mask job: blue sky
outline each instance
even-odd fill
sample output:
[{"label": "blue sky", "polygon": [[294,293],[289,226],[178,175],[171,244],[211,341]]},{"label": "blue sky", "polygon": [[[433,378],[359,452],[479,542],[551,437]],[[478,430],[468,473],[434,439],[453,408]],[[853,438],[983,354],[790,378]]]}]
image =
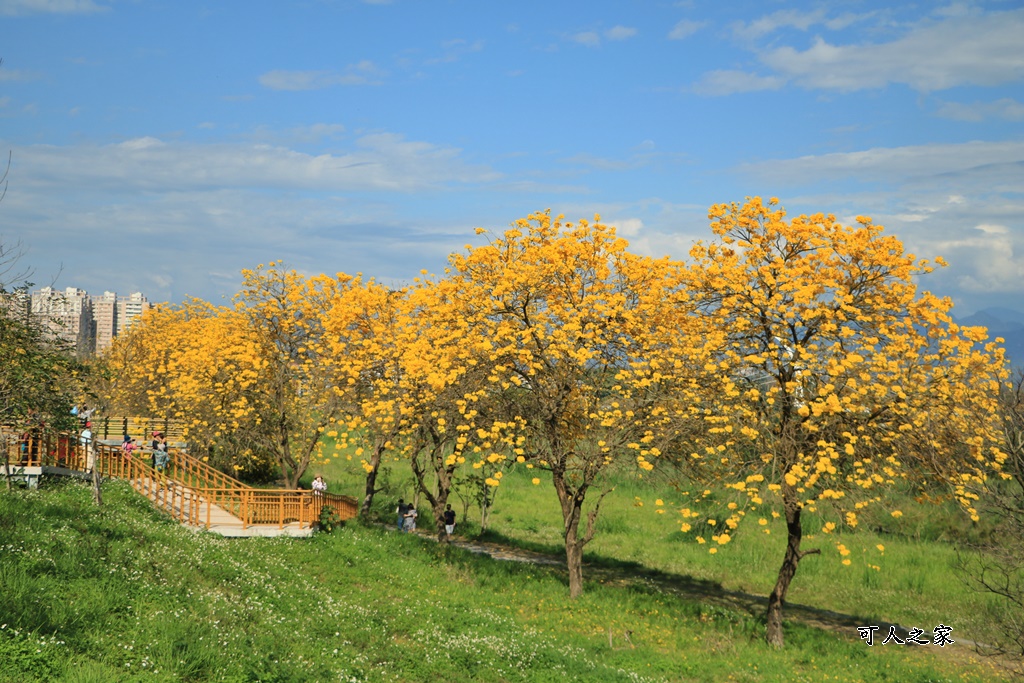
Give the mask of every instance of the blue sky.
[{"label": "blue sky", "polygon": [[1024,9],[1020,2],[926,3],[826,2],[533,2],[332,0],[220,2],[125,0],[0,0],[0,148],[12,154],[7,193],[0,207],[0,236],[8,246],[20,240],[37,283],[123,293],[141,289],[152,300],[181,301],[187,294],[215,300],[236,292],[241,269],[277,258],[306,273],[362,272],[386,283],[404,283],[423,269],[439,271],[448,253],[476,240],[474,227],[501,229],[517,218],[547,207],[573,220],[599,213],[643,253],[684,258],[694,240],[709,238],[707,207],[752,196],[777,196],[790,213],[832,212],[845,222],[869,214],[923,258],[942,254],[952,265],[926,279],[926,288],[953,297],[960,315],[991,306],[1024,307]]}]

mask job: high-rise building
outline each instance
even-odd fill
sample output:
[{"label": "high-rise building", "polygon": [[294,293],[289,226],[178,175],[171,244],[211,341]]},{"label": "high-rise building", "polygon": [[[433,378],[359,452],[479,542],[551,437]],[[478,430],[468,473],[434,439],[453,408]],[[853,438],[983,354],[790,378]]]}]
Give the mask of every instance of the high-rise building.
[{"label": "high-rise building", "polygon": [[118,297],[117,302],[116,323],[118,335],[122,334],[132,327],[133,324],[141,318],[142,314],[150,308],[150,304],[144,295],[140,292],[135,292],[126,297]]},{"label": "high-rise building", "polygon": [[118,317],[117,294],[106,290],[102,296],[96,296],[92,298],[95,346],[95,352],[99,354],[106,350],[111,344],[118,331],[117,323]]},{"label": "high-rise building", "polygon": [[84,356],[105,351],[112,343],[114,337],[127,331],[152,306],[141,292],[134,292],[128,296],[118,297],[115,292],[107,291],[101,296],[90,296],[86,291],[67,286],[62,292],[47,286],[31,293],[30,308],[28,297],[19,300],[14,292],[0,301],[0,313],[14,317],[20,310],[37,318],[50,338],[58,339],[72,346],[78,354]]},{"label": "high-rise building", "polygon": [[92,302],[87,292],[73,287],[67,287],[63,292],[49,287],[44,287],[32,293],[31,308],[33,315],[38,316],[51,338],[58,339],[73,346],[78,355],[89,355],[93,350],[93,329]]}]

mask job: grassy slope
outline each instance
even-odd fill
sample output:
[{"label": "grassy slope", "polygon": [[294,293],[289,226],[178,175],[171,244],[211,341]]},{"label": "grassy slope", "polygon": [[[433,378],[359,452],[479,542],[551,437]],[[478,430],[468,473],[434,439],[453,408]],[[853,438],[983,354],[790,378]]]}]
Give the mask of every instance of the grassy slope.
[{"label": "grassy slope", "polygon": [[[106,484],[103,512],[94,509],[88,488],[78,484],[54,485],[43,491],[0,494],[0,681],[78,681],[690,681],[913,681],[988,680],[994,678],[989,666],[968,664],[960,651],[871,647],[819,630],[792,625],[784,652],[769,651],[761,642],[762,624],[741,610],[680,598],[639,582],[593,582],[583,599],[569,603],[561,575],[555,570],[495,561],[409,536],[356,525],[306,541],[265,539],[227,540],[189,531],[165,520],[122,484]],[[631,630],[632,648],[620,634]],[[609,648],[607,628],[616,639]]]},{"label": "grassy slope", "polygon": [[[804,548],[821,547],[822,556],[808,556],[801,564],[788,594],[788,602],[850,615],[866,625],[887,622],[930,631],[940,623],[954,628],[953,636],[985,643],[986,615],[1000,604],[989,596],[966,592],[955,574],[956,544],[943,539],[962,537],[970,532],[967,516],[953,505],[918,505],[907,495],[898,506],[905,514],[898,521],[884,512],[863,515],[857,532],[822,534],[823,519],[817,514],[804,513]],[[651,569],[712,583],[728,590],[766,596],[774,584],[785,549],[785,521],[772,517],[770,505],[752,512],[725,547],[709,541],[722,527],[726,501],[720,501],[717,530],[694,518],[691,532],[681,534],[678,508],[710,509],[687,502],[694,497],[629,475],[614,480],[615,490],[603,501],[596,536],[585,552],[585,561],[593,565],[632,563]],[[542,473],[521,467],[503,477],[490,518],[489,530],[508,541],[535,550],[564,555],[560,513],[550,479]],[[355,462],[339,458],[317,468],[328,476],[332,491],[350,494],[362,490],[362,471]],[[390,509],[400,495],[410,500],[413,486],[401,463],[386,478],[392,489],[379,495],[374,503],[382,519],[390,519]],[[466,534],[479,533],[474,507],[459,529]],[[424,503],[421,510],[420,528],[433,528],[429,512]],[[838,543],[847,547],[851,564],[843,566]],[[708,542],[702,546],[694,541],[701,534]],[[666,504],[659,509],[654,503],[660,497]],[[769,522],[763,527],[756,523],[762,516]],[[535,476],[541,479],[539,486],[530,483]],[[454,507],[463,513],[457,498]]]}]

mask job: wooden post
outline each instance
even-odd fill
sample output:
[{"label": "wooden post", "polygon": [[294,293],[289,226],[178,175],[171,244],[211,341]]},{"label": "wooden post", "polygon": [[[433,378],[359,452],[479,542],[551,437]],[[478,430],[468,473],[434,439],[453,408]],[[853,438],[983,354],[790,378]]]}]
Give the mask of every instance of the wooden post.
[{"label": "wooden post", "polygon": [[3,459],[7,489],[9,492],[12,488],[9,463],[10,452],[9,441],[11,437],[6,434],[3,437],[3,451],[4,449]]},{"label": "wooden post", "polygon": [[98,460],[94,460],[94,464],[92,470],[92,480],[94,492],[94,499],[97,507],[102,507],[102,498],[100,482],[101,478],[99,472],[99,465]]}]

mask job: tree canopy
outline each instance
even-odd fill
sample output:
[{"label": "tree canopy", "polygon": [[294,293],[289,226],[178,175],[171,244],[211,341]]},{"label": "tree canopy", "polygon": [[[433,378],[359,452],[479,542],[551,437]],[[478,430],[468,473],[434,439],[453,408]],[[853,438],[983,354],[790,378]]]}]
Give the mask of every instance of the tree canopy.
[{"label": "tree canopy", "polygon": [[[678,459],[696,479],[724,484],[746,494],[754,510],[768,498],[782,501],[788,529],[788,547],[769,603],[768,640],[782,645],[781,606],[800,559],[815,551],[801,549],[801,511],[818,508],[834,510],[837,517],[821,531],[831,533],[837,524],[856,527],[860,510],[882,499],[878,493],[888,487],[923,481],[950,486],[969,514],[976,516],[974,489],[1002,470],[1007,457],[1000,446],[997,405],[1000,383],[1007,378],[1002,348],[980,328],[960,327],[950,317],[951,301],[919,289],[915,280],[943,261],[919,260],[868,218],[859,218],[857,226],[843,226],[832,215],[799,216],[789,220],[773,199],[766,204],[755,197],[744,204],[716,205],[709,211],[716,240],[694,246],[685,275],[685,285],[714,350],[704,365],[703,400],[688,407],[688,419],[704,427],[684,430]],[[746,511],[738,507],[714,541],[727,544]]]}]

